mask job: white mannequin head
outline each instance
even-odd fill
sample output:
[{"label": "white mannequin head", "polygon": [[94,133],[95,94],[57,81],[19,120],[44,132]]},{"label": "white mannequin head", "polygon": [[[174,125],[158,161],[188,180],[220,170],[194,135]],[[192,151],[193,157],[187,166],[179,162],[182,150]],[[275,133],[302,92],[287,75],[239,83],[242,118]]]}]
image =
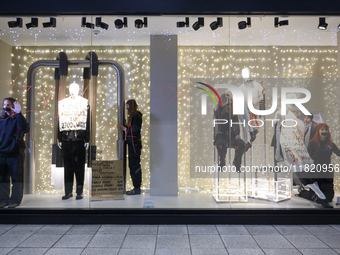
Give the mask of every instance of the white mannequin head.
[{"label": "white mannequin head", "polygon": [[78,84],[74,82],[71,85],[70,83],[69,89],[70,97],[73,98],[74,98],[79,95],[80,88]]},{"label": "white mannequin head", "polygon": [[250,76],[250,72],[249,68],[245,67],[247,68],[242,69],[242,76],[245,81],[249,80]]}]

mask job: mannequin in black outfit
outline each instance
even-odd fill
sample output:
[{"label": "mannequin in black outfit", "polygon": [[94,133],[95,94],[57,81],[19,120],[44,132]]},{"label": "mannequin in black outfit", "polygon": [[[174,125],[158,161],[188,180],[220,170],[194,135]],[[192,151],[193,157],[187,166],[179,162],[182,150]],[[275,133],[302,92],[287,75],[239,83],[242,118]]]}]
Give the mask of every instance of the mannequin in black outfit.
[{"label": "mannequin in black outfit", "polygon": [[141,135],[142,121],[142,113],[138,110],[138,106],[135,99],[127,100],[126,107],[128,111],[128,122],[126,127],[122,124],[117,125],[117,129],[126,131],[126,137],[125,141],[128,145],[128,152],[129,156],[128,156],[130,172],[130,175],[133,183],[134,189],[126,192],[126,195],[137,195],[141,193],[141,189],[142,177],[140,160],[142,147]]}]

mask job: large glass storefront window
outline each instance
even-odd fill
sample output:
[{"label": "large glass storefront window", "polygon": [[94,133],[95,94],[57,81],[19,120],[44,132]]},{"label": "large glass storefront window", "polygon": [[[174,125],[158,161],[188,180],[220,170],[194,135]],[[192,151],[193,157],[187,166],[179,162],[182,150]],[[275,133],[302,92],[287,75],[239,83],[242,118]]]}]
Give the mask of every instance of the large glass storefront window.
[{"label": "large glass storefront window", "polygon": [[[17,204],[19,208],[189,208],[240,209],[313,208],[336,207],[339,187],[339,126],[338,101],[339,97],[337,35],[338,17],[327,17],[328,30],[318,30],[319,16],[259,17],[223,16],[219,18],[190,16],[139,17],[135,16],[59,16],[55,17],[0,17],[0,53],[2,58],[0,72],[0,88],[4,109],[11,107],[15,110],[2,111],[1,150],[1,202],[6,209],[9,204]],[[21,150],[13,147],[18,139],[20,148],[24,149],[21,139],[23,135],[26,145],[23,175],[11,168],[23,158],[14,158],[14,163],[8,163]],[[18,123],[23,115],[29,123],[30,131],[26,132]],[[20,104],[22,116],[18,116],[20,110],[7,98],[13,98]],[[6,138],[8,123],[14,125],[10,137]],[[19,198],[11,198],[18,191]]]}]

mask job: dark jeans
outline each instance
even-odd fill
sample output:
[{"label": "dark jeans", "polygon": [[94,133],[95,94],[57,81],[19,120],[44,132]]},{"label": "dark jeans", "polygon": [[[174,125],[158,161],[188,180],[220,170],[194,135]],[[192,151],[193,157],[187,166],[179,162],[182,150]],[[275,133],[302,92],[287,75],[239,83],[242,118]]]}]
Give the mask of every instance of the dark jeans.
[{"label": "dark jeans", "polygon": [[62,150],[64,162],[64,177],[65,191],[65,195],[72,193],[73,188],[74,174],[76,178],[76,186],[77,184],[76,190],[77,196],[83,193],[84,178],[85,168],[85,150],[83,141],[73,141],[71,142],[62,142]]},{"label": "dark jeans", "polygon": [[[19,205],[21,203],[23,196],[23,183],[24,161],[24,149],[20,149],[20,150],[16,155],[10,156],[0,156],[0,203],[6,203],[10,204],[15,203]],[[10,197],[10,179],[12,182],[12,192]]]},{"label": "dark jeans", "polygon": [[142,180],[141,168],[140,159],[140,155],[129,155],[128,160],[129,161],[130,175],[135,189],[140,189]]},{"label": "dark jeans", "polygon": [[[235,154],[234,158],[233,163],[238,171],[240,171],[241,164],[242,160],[242,157],[246,149],[244,141],[241,139],[237,139],[239,140],[234,139],[233,141],[232,139],[231,145],[235,150]],[[218,158],[219,162],[218,164],[221,168],[226,165],[225,161],[227,150],[227,144],[225,145],[216,146],[218,153]]]}]

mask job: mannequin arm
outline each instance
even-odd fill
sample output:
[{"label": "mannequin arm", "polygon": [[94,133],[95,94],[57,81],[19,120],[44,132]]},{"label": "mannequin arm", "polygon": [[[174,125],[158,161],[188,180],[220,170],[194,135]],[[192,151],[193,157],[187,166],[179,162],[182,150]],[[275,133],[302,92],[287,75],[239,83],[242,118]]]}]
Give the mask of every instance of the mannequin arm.
[{"label": "mannequin arm", "polygon": [[281,160],[280,149],[281,148],[280,141],[280,132],[281,132],[280,128],[281,124],[280,125],[281,121],[281,115],[278,110],[275,116],[276,117],[274,118],[279,120],[277,124],[276,125],[276,146],[275,157],[276,161],[281,161],[282,159]]}]

